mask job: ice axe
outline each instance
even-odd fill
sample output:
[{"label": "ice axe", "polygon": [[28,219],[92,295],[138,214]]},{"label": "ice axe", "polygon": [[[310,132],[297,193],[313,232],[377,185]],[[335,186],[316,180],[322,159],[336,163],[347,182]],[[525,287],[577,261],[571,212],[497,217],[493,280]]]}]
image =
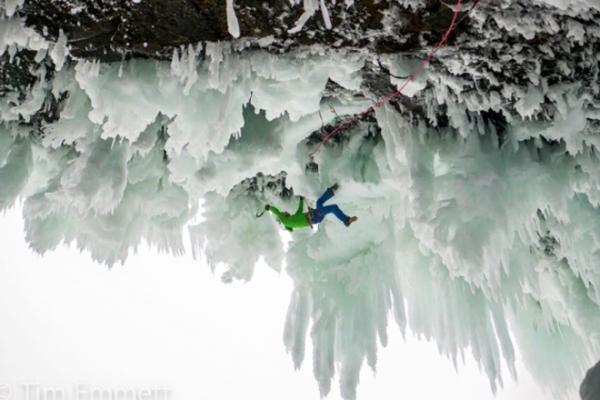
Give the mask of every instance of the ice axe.
[{"label": "ice axe", "polygon": [[269,210],[269,206],[268,204],[262,209],[262,213],[260,210],[260,207],[259,209],[256,213],[256,218],[261,218],[264,214],[265,212]]}]

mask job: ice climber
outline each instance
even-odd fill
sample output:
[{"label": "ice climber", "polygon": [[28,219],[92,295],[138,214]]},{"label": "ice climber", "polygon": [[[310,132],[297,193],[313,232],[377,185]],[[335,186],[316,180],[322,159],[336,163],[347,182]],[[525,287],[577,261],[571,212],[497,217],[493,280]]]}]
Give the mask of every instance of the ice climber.
[{"label": "ice climber", "polygon": [[270,211],[275,215],[288,231],[293,231],[294,228],[308,227],[321,222],[327,214],[333,213],[336,217],[348,227],[357,220],[356,216],[350,217],[343,213],[337,205],[325,205],[323,204],[333,197],[340,185],[336,184],[326,190],[317,201],[315,210],[308,207],[308,211],[304,213],[304,198],[300,197],[298,208],[295,214],[291,215],[286,212],[280,212],[280,210],[268,204],[265,206],[265,210]]}]

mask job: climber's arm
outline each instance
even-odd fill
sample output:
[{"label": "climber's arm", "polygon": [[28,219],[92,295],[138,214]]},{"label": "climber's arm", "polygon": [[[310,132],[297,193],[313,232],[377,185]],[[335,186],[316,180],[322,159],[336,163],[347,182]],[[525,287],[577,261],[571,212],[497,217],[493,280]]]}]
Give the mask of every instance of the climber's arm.
[{"label": "climber's arm", "polygon": [[300,198],[298,208],[295,214],[303,213],[304,201],[304,199],[301,195]]},{"label": "climber's arm", "polygon": [[273,206],[270,206],[269,208],[269,212],[270,211],[283,223],[286,217],[283,212],[282,214],[279,209]]}]

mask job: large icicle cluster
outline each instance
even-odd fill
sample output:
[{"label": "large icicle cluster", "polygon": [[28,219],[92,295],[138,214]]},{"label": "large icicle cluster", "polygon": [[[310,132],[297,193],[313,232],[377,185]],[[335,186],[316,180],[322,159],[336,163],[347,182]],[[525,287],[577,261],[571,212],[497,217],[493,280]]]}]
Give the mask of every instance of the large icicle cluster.
[{"label": "large icicle cluster", "polygon": [[[600,119],[598,2],[537,1],[532,7],[540,12],[525,13],[522,2],[505,0],[496,6],[483,3],[472,16],[480,35],[458,38],[455,49],[447,48],[407,89],[406,96],[385,105],[360,123],[351,124],[315,155],[321,174],[305,174],[306,156],[324,132],[340,122],[330,107],[340,116],[353,115],[391,92],[418,62],[411,56],[381,56],[379,69],[368,53],[331,52],[317,46],[280,57],[259,51],[236,52],[227,44],[201,44],[179,48],[169,62],[135,60],[111,63],[69,59],[66,38],[49,44],[15,16],[0,20],[0,62],[12,78],[0,88],[0,210],[23,200],[27,240],[40,254],[70,241],[106,265],[122,262],[143,241],[178,255],[184,251],[183,231],[188,224],[194,255],[227,266],[222,281],[249,280],[259,257],[277,271],[285,264],[295,283],[283,335],[296,367],[302,366],[308,329],[314,346],[314,372],[322,395],[328,394],[336,373],[345,399],[354,399],[363,362],[375,370],[378,347],[385,346],[390,315],[400,329],[437,342],[440,352],[457,364],[459,355],[470,350],[495,389],[502,384],[500,364],[504,360],[515,378],[515,346],[536,378],[558,395],[575,387],[600,353],[600,162],[597,150]],[[293,211],[299,194],[311,200],[336,181],[342,186],[333,201],[360,219],[349,229],[331,218],[315,230],[296,231],[286,254],[273,216],[254,217],[266,202]],[[202,204],[204,222],[193,221]],[[8,12],[20,2],[4,0]]]},{"label": "large icicle cluster", "polygon": [[[200,62],[196,57],[196,48],[185,49],[169,64],[150,61],[134,61],[124,64],[104,64],[82,61],[70,68],[52,72],[47,64],[40,64],[35,82],[19,105],[19,92],[6,93],[15,98],[0,109],[3,120],[2,141],[3,207],[11,206],[19,195],[24,197],[29,240],[35,250],[43,252],[65,241],[76,240],[80,248],[89,249],[96,260],[110,264],[126,259],[130,247],[137,246],[142,237],[161,248],[178,253],[182,251],[181,227],[197,212],[199,200],[210,191],[225,196],[234,184],[257,172],[276,173],[288,167],[279,162],[281,148],[293,155],[293,137],[280,138],[280,120],[269,127],[269,119],[299,120],[301,116],[314,113],[320,109],[320,91],[331,77],[353,89],[358,87],[351,73],[363,66],[361,61],[348,61],[341,70],[335,59],[309,55],[296,61],[258,53],[244,58],[222,46],[209,44],[204,51],[208,62]],[[236,142],[247,118],[256,118],[255,130],[263,122],[271,131],[272,142],[264,143],[266,131],[253,133],[262,136],[249,146],[239,146]],[[32,122],[37,114],[50,106],[48,96],[59,101],[60,118],[54,121],[42,121],[39,130]],[[313,115],[312,121],[301,121],[296,138],[318,126],[318,116]],[[251,99],[252,106],[265,111],[255,117],[249,116],[243,107]],[[51,83],[42,77],[55,74]],[[18,120],[31,123],[18,125]]]}]

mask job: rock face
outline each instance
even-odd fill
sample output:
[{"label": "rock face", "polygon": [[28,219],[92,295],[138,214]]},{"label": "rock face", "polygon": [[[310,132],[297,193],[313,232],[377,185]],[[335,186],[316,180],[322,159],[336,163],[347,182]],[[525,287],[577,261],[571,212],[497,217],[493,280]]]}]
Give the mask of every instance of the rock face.
[{"label": "rock face", "polygon": [[580,395],[583,400],[596,400],[600,399],[600,362],[599,362],[588,371],[584,380],[581,385],[580,390]]},{"label": "rock face", "polygon": [[[147,0],[136,2],[111,0],[68,2],[51,2],[44,0],[27,0],[20,14],[27,18],[27,23],[50,39],[56,39],[61,29],[65,32],[71,46],[71,53],[77,57],[92,57],[107,61],[121,59],[121,53],[153,57],[170,57],[174,48],[191,43],[224,41],[232,39],[228,31],[225,2],[221,0]],[[284,52],[306,45],[320,44],[337,48],[366,49],[379,53],[414,52],[439,40],[439,36],[448,26],[453,15],[452,2],[443,3],[439,0],[427,0],[419,8],[405,8],[396,2],[363,0],[350,7],[340,2],[328,6],[332,28],[328,30],[319,10],[310,18],[298,33],[290,33],[302,16],[302,5],[291,6],[287,1],[273,0],[246,0],[234,5],[242,37],[250,40],[249,46],[260,45],[272,51]],[[456,30],[453,40],[470,26],[467,18]]]},{"label": "rock face", "polygon": [[[590,95],[590,107],[595,108],[600,96],[597,80],[600,49],[600,11],[592,7],[570,4],[558,9],[551,1],[500,0],[493,2],[465,3],[447,44],[428,66],[435,74],[423,96],[395,99],[392,103],[399,112],[414,114],[432,126],[446,127],[451,104],[432,104],[425,97],[438,98],[449,90],[458,100],[466,98],[481,105],[462,111],[468,119],[478,118],[496,123],[500,133],[507,122],[522,118],[552,121],[563,106],[561,99],[544,93],[575,86]],[[348,7],[340,2],[326,4],[332,29],[327,28],[326,19],[318,9],[297,33],[290,33],[304,15],[303,7],[278,0],[236,2],[234,6],[242,37],[232,42],[232,48],[238,51],[259,48],[275,53],[294,52],[299,53],[317,46],[320,52],[335,51],[365,54],[368,60],[363,71],[363,85],[358,94],[378,100],[396,90],[390,82],[390,65],[396,57],[413,57],[416,63],[439,41],[451,20],[455,1],[425,0],[382,1],[362,0]],[[230,41],[225,2],[220,0],[172,0],[116,1],[112,0],[65,2],[26,0],[19,13],[31,27],[50,40],[56,40],[63,30],[72,57],[111,61],[134,57],[147,57],[170,60],[175,49],[191,45],[204,57],[205,42]],[[595,130],[600,123],[590,118],[589,127]],[[530,99],[520,98],[519,92],[530,92]],[[405,78],[411,71],[401,71],[399,78]]]}]

